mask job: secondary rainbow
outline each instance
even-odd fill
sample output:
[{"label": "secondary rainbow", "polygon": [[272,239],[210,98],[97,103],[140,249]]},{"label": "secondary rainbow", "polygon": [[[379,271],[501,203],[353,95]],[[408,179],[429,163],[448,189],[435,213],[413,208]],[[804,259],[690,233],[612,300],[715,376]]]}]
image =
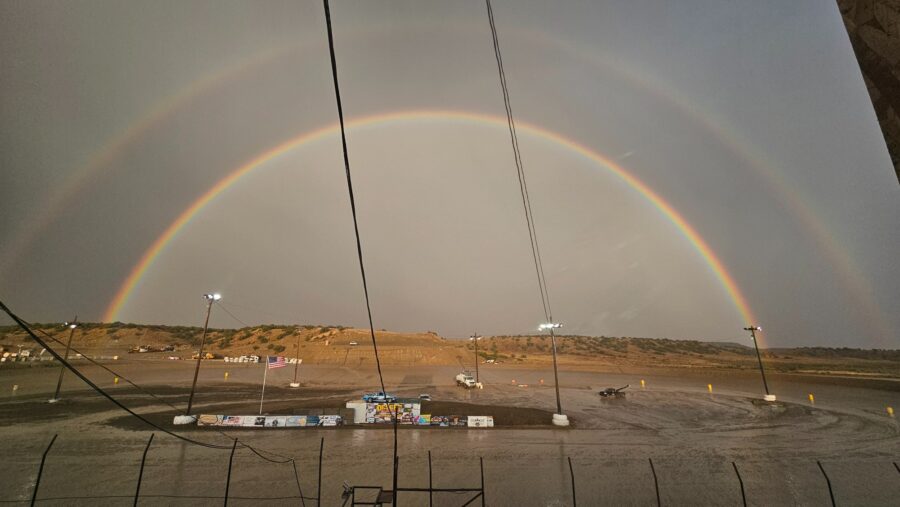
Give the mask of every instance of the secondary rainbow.
[{"label": "secondary rainbow", "polygon": [[[155,261],[166,247],[191,220],[209,203],[245,176],[269,162],[297,148],[338,134],[339,126],[335,123],[327,126],[309,131],[287,140],[263,152],[232,171],[203,194],[178,216],[150,246],[141,257],[121,286],[107,308],[103,319],[108,322],[118,320],[120,312]],[[646,199],[674,225],[702,257],[727,293],[745,323],[756,323],[755,318],[745,297],[722,262],[698,232],[672,206],[642,181],[614,161],[581,144],[552,131],[519,120],[517,127],[520,131],[537,136],[565,147],[604,168]],[[414,110],[387,113],[355,118],[346,123],[347,128],[382,126],[392,123],[421,121],[468,122],[506,128],[506,119],[502,117],[464,111],[442,110]]]}]

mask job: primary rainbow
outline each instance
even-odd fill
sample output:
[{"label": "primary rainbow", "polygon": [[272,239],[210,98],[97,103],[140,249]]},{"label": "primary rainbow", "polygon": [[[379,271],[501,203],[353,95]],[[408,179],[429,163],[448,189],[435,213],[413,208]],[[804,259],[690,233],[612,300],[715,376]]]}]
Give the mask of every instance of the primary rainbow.
[{"label": "primary rainbow", "polygon": [[[279,144],[249,160],[220,180],[183,211],[148,248],[125,280],[106,309],[103,320],[108,322],[117,321],[120,312],[146,273],[160,254],[184,226],[211,201],[247,174],[273,160],[297,148],[339,133],[339,125],[336,123],[298,135]],[[518,129],[565,147],[606,169],[653,204],[688,240],[705,261],[725,290],[743,319],[742,324],[757,322],[744,296],[722,262],[696,230],[666,201],[643,182],[614,161],[586,147],[555,132],[521,121],[517,123]],[[471,112],[447,110],[413,110],[380,114],[356,118],[346,122],[347,128],[382,125],[387,123],[421,121],[458,121],[482,124],[506,128],[506,118]]]}]

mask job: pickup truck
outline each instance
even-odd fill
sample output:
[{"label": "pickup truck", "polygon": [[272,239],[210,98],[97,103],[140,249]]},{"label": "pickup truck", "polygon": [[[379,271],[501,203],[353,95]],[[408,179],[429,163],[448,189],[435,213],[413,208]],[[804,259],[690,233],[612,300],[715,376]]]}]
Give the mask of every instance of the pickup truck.
[{"label": "pickup truck", "polygon": [[467,388],[472,388],[476,387],[476,382],[473,376],[468,372],[461,372],[456,377],[456,381],[457,385]]},{"label": "pickup truck", "polygon": [[362,396],[362,400],[368,402],[382,403],[383,402],[393,402],[397,400],[396,396],[383,392],[375,392],[373,393],[367,393]]}]

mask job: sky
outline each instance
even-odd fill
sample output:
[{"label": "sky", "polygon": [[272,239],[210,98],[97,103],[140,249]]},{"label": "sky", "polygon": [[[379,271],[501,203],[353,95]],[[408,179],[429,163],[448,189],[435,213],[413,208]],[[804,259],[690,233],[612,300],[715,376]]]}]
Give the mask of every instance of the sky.
[{"label": "sky", "polygon": [[[766,346],[900,347],[900,192],[877,121],[835,2],[781,1],[516,2],[496,0],[493,6],[553,311],[565,334],[658,337],[750,343],[742,327],[760,324]],[[210,325],[225,328],[267,323],[367,324],[340,144],[323,9],[320,2],[88,1],[77,2],[4,1],[0,11],[0,299],[28,321],[103,320],[156,324],[203,325],[206,292],[223,294]],[[448,337],[534,333],[543,317],[484,2],[333,1],[331,18],[375,328],[402,331],[434,331]]]}]

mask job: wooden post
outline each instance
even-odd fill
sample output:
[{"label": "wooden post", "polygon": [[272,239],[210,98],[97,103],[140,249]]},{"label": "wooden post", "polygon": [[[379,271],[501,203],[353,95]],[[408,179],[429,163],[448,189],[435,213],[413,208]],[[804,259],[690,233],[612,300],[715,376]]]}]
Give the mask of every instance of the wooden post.
[{"label": "wooden post", "polygon": [[820,461],[817,460],[816,462],[826,480],[831,501],[832,507],[836,507],[835,499],[834,496],[831,483],[829,478],[822,465]]},{"label": "wooden post", "polygon": [[43,471],[47,455],[49,452],[58,435],[56,433],[52,438],[48,446],[43,454],[35,484],[31,501],[31,506],[33,507],[36,502],[39,486]]},{"label": "wooden post", "polygon": [[429,449],[428,454],[428,466],[429,488],[429,507],[433,507],[433,490],[432,469],[432,465],[431,452]]},{"label": "wooden post", "polygon": [[321,500],[322,478],[322,465],[323,459],[324,441],[324,437],[322,437],[320,443],[318,474],[317,499],[317,506],[321,506]]},{"label": "wooden post", "polygon": [[574,474],[571,457],[568,457],[568,462],[570,471],[571,481],[572,493],[573,507],[577,507],[576,492],[575,479]]},{"label": "wooden post", "polygon": [[747,502],[745,494],[744,484],[741,476],[735,462],[732,462],[733,467],[739,481],[742,498],[743,504],[744,507],[747,507]]},{"label": "wooden post", "polygon": [[138,480],[136,490],[134,502],[134,506],[137,507],[138,503],[142,480],[143,473],[144,471],[146,458],[150,447],[154,437],[152,432],[144,451],[141,462]]},{"label": "wooden post", "polygon": [[481,485],[481,501],[482,507],[485,507],[485,495],[484,474],[483,461],[483,457],[479,457],[480,463]]},{"label": "wooden post", "polygon": [[650,465],[654,481],[656,494],[657,504],[658,507],[661,507],[660,490],[659,492],[658,480],[653,463],[651,458],[648,458]]},{"label": "wooden post", "polygon": [[234,441],[229,460],[225,492],[224,505],[227,506],[228,502],[228,498],[230,486],[230,482],[233,462],[233,458],[235,453],[236,447],[238,440],[234,438]]}]

